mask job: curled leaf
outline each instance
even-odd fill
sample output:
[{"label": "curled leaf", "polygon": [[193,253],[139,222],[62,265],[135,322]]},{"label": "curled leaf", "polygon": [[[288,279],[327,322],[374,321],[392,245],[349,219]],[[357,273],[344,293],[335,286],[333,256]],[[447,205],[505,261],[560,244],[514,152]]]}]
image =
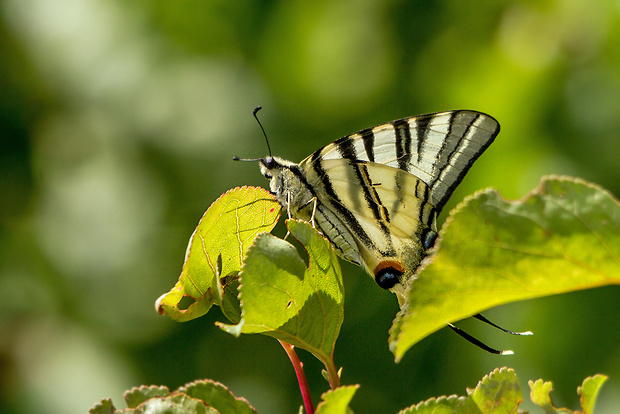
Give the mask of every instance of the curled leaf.
[{"label": "curled leaf", "polygon": [[[179,322],[191,320],[204,315],[214,304],[222,307],[224,314],[233,321],[238,321],[239,311],[237,301],[236,283],[245,253],[260,233],[270,232],[277,223],[281,208],[272,195],[262,188],[252,187],[234,188],[224,194],[210,206],[201,219],[189,242],[181,274],[177,283],[170,291],[159,298],[156,303],[156,310],[161,314],[166,314]],[[192,302],[184,308],[180,302],[185,298],[189,298]]]}]

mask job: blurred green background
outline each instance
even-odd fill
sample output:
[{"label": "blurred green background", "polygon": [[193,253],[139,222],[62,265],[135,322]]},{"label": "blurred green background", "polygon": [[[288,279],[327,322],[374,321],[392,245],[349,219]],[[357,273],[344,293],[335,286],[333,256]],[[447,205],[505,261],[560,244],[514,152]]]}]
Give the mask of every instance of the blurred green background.
[{"label": "blurred green background", "polygon": [[[493,185],[507,198],[519,198],[535,187],[543,174],[567,174],[591,180],[620,195],[620,2],[611,0],[485,1],[480,2],[376,0],[313,1],[203,0],[157,1],[97,0],[1,0],[0,9],[0,413],[83,413],[102,398],[112,397],[120,409],[123,390],[142,384],[162,384],[174,388],[196,379],[209,378],[221,381],[264,413],[296,413],[301,402],[293,370],[277,341],[258,335],[233,338],[213,325],[222,318],[217,309],[197,320],[180,325],[154,312],[154,300],[173,286],[180,272],[187,241],[204,210],[223,192],[238,185],[267,185],[254,163],[233,163],[232,156],[257,157],[266,155],[265,143],[251,113],[258,104],[275,154],[297,162],[332,140],[360,129],[405,116],[452,109],[475,109],[494,115],[503,126],[499,137],[473,168],[445,211],[473,191]],[[362,384],[352,404],[356,413],[393,412],[433,396],[464,392],[493,368],[506,365],[515,368],[527,395],[527,379],[553,380],[556,404],[578,408],[576,388],[586,376],[600,372],[612,376],[600,394],[598,413],[617,413],[620,406],[620,287],[614,286],[513,304],[486,311],[486,316],[510,329],[535,331],[533,338],[510,337],[472,320],[459,325],[494,347],[515,349],[514,357],[498,357],[484,353],[444,328],[411,349],[400,364],[395,364],[387,346],[388,329],[397,309],[395,296],[383,291],[355,266],[343,264],[346,284],[346,315],[335,356],[346,384]],[[300,350],[315,399],[328,388],[317,360]]]}]

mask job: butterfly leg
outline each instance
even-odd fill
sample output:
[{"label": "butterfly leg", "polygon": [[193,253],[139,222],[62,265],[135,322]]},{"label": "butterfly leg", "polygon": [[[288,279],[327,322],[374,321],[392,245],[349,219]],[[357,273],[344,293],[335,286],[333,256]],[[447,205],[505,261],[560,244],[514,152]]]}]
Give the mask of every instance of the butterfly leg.
[{"label": "butterfly leg", "polygon": [[[291,191],[287,192],[287,215],[288,219],[291,219],[290,203],[290,199],[291,195],[290,192]],[[283,239],[285,241],[290,234],[290,232],[287,227],[287,232]]]},{"label": "butterfly leg", "polygon": [[291,195],[290,191],[288,192],[287,193],[287,211],[288,219],[291,219],[292,216],[291,215],[290,205],[291,205],[290,201]]},{"label": "butterfly leg", "polygon": [[313,228],[316,228],[315,217],[317,205],[317,198],[315,197],[313,197],[311,201],[313,204],[313,208],[310,222]]},{"label": "butterfly leg", "polygon": [[301,206],[298,211],[302,210],[309,206],[311,203],[312,205],[312,211],[309,222],[310,222],[313,228],[316,228],[315,217],[318,202],[317,197],[313,197]]}]

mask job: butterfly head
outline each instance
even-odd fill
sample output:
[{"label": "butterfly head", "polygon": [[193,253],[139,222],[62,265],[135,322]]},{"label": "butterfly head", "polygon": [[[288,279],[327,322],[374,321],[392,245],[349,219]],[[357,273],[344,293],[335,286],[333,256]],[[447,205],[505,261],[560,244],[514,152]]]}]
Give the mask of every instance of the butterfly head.
[{"label": "butterfly head", "polygon": [[287,184],[290,180],[288,177],[293,174],[293,169],[298,168],[297,164],[277,157],[268,156],[259,160],[259,165],[261,174],[270,180],[270,190],[281,202],[280,197],[284,192],[285,194]]},{"label": "butterfly head", "polygon": [[281,170],[282,166],[275,158],[271,156],[264,157],[266,158],[259,159],[259,164],[261,172],[267,179],[272,179],[274,175],[273,172]]}]

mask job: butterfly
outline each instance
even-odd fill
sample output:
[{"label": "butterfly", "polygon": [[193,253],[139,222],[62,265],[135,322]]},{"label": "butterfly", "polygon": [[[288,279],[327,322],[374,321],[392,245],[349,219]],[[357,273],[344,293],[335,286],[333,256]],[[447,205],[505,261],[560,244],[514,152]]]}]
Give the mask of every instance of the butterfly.
[{"label": "butterfly", "polygon": [[258,160],[261,172],[270,182],[270,190],[281,205],[288,209],[289,216],[311,222],[330,242],[340,257],[364,268],[381,288],[393,291],[403,305],[405,298],[405,292],[422,260],[437,238],[437,217],[453,192],[472,165],[494,140],[500,129],[498,122],[492,117],[483,113],[467,110],[456,110],[403,118],[343,137],[319,149],[298,164],[270,155]]}]

